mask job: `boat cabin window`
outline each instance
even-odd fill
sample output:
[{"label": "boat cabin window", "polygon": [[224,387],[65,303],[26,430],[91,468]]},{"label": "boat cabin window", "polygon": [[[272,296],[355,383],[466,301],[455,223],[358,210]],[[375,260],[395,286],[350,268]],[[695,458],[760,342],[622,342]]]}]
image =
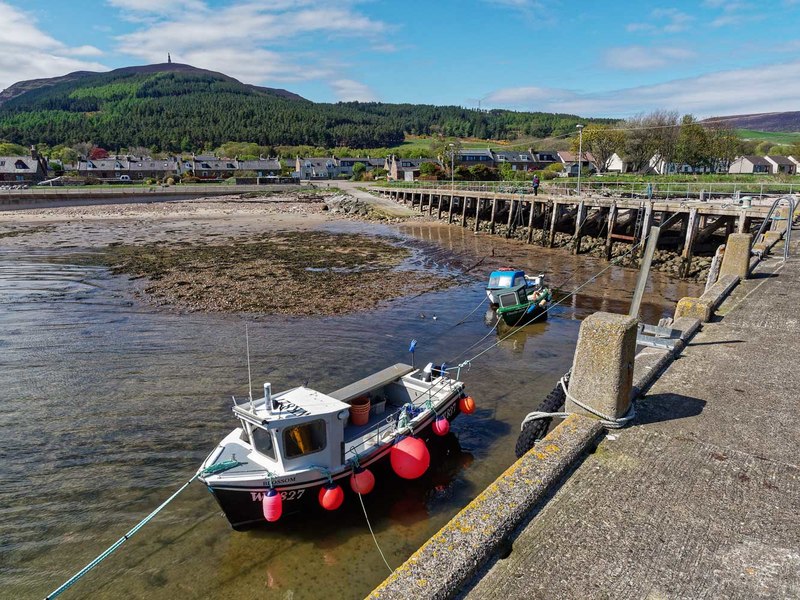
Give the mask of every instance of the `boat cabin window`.
[{"label": "boat cabin window", "polygon": [[498,288],[513,287],[514,275],[512,272],[507,275],[495,275],[490,277],[489,287]]},{"label": "boat cabin window", "polygon": [[286,458],[293,458],[317,452],[325,448],[326,444],[326,424],[324,420],[318,420],[286,428],[283,433],[284,439],[284,452]]},{"label": "boat cabin window", "polygon": [[259,427],[252,427],[251,434],[252,444],[258,452],[264,455],[272,460],[276,460],[275,450],[273,442],[272,433]]}]

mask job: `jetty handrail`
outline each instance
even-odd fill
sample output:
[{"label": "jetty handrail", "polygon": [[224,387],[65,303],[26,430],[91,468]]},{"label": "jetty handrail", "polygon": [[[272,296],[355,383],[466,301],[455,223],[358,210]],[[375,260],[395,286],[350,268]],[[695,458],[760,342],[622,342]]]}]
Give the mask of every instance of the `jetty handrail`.
[{"label": "jetty handrail", "polygon": [[[793,194],[799,186],[795,183],[754,181],[712,182],[695,181],[683,182],[647,181],[625,181],[603,180],[582,180],[580,187],[584,196],[594,193],[607,194],[622,194],[641,198],[676,199],[702,196],[708,198],[746,194],[755,196],[759,198],[773,196],[777,193],[784,194]],[[461,192],[493,192],[523,194],[534,194],[530,181],[392,181],[382,182],[377,187],[412,190],[421,189]],[[543,182],[539,192],[563,195],[576,195],[577,183],[565,178]]]},{"label": "jetty handrail", "polygon": [[789,209],[787,213],[786,224],[786,228],[784,236],[784,260],[788,259],[791,239],[792,227],[795,216],[796,199],[793,194],[788,194],[776,199],[771,206],[761,225],[757,234],[752,239],[750,245],[751,252],[755,244],[761,237],[764,233],[768,224],[772,222],[772,216],[775,210],[781,202],[785,200],[788,204]]},{"label": "jetty handrail", "polygon": [[[345,461],[358,455],[358,449],[379,443],[382,436],[389,430],[398,429],[400,420],[401,410],[379,421],[374,425],[363,432],[363,437],[359,443],[349,446],[345,453]],[[421,393],[409,403],[416,408],[427,407],[428,402],[433,400],[434,395],[444,390],[448,386],[456,382],[448,377],[442,377],[440,381],[425,391]]]}]

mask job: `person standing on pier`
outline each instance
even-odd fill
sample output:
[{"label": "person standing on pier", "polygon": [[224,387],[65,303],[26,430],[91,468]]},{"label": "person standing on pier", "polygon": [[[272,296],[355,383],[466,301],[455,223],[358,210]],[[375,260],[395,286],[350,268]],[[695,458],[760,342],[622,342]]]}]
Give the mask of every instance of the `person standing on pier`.
[{"label": "person standing on pier", "polygon": [[536,196],[538,196],[538,191],[540,183],[540,180],[538,174],[535,174],[533,178],[532,183],[534,194]]}]

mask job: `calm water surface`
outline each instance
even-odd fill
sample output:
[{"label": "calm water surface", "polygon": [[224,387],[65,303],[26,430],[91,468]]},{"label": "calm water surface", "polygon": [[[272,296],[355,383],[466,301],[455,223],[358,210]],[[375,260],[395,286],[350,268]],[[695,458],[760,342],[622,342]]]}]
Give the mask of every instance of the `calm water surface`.
[{"label": "calm water surface", "polygon": [[[68,253],[43,247],[16,250],[0,256],[0,457],[0,576],[4,597],[41,598],[127,531],[192,475],[202,459],[233,426],[230,396],[247,394],[243,323],[249,323],[254,386],[270,380],[276,390],[304,383],[326,392],[392,363],[406,360],[409,339],[419,339],[417,361],[455,362],[495,344],[499,338],[484,322],[485,305],[463,320],[484,298],[482,281],[490,267],[509,263],[548,273],[549,281],[568,289],[607,265],[603,262],[474,236],[455,227],[411,225],[395,230],[342,222],[328,228],[397,234],[416,252],[405,268],[432,268],[458,276],[459,286],[397,301],[365,314],[305,319],[189,314],[159,311],[135,300],[128,281],[99,268],[72,264]],[[269,530],[233,533],[206,488],[196,482],[150,524],[62,597],[121,598],[361,598],[387,575],[359,507],[352,504],[330,514],[309,514]],[[615,266],[577,297],[554,309],[547,323],[529,326],[475,361],[462,375],[480,410],[456,420],[445,452],[424,478],[411,484],[385,478],[364,502],[388,563],[396,567],[513,461],[513,448],[521,419],[550,389],[570,365],[580,320],[595,310],[626,311],[635,274]],[[643,311],[646,321],[655,322],[675,300],[696,290],[656,276]]]}]

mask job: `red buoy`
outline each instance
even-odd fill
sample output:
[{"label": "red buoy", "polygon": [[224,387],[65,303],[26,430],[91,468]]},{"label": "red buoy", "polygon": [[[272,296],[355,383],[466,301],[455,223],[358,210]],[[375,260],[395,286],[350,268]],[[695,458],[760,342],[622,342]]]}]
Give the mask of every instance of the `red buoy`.
[{"label": "red buoy", "polygon": [[344,500],[344,493],[341,487],[338,484],[330,483],[322,487],[319,492],[318,499],[320,504],[324,509],[332,511],[338,509],[342,504]]},{"label": "red buoy", "polygon": [[375,484],[375,478],[373,474],[369,469],[361,467],[357,467],[351,476],[350,483],[352,490],[357,493],[363,495],[370,493],[373,489]]},{"label": "red buoy", "polygon": [[262,503],[263,512],[265,519],[269,522],[274,522],[280,519],[282,512],[282,496],[274,489],[270,488],[267,492],[263,494]]},{"label": "red buoy", "polygon": [[406,436],[400,439],[392,448],[390,452],[390,459],[391,465],[396,474],[405,479],[416,479],[423,475],[428,468],[430,463],[430,454],[424,441],[418,438]]},{"label": "red buoy", "polygon": [[476,406],[474,400],[471,396],[464,396],[459,401],[459,408],[462,413],[467,414],[471,414],[475,412]]},{"label": "red buoy", "polygon": [[444,436],[448,434],[450,430],[450,423],[448,419],[442,415],[439,415],[435,420],[433,424],[432,428],[435,434],[440,436]]}]

